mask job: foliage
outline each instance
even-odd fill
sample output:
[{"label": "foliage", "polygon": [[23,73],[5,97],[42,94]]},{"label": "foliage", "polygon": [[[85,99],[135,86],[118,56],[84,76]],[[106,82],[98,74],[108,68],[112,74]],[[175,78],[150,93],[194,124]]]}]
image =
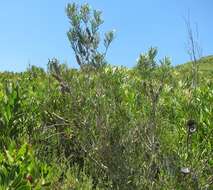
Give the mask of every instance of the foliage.
[{"label": "foliage", "polygon": [[103,53],[98,50],[100,41],[99,27],[103,24],[103,20],[101,18],[101,12],[97,10],[92,10],[88,4],[83,5],[79,8],[77,4],[73,3],[72,4],[68,4],[67,9],[67,15],[70,21],[71,27],[67,35],[70,42],[76,58],[77,62],[81,68],[87,66],[91,66],[95,68],[98,68],[102,66],[106,63],[105,58],[108,49],[114,37],[114,32],[112,31],[105,33],[104,44],[105,49]]},{"label": "foliage", "polygon": [[48,182],[48,178],[51,172],[52,172],[48,166],[42,163],[40,163],[35,159],[31,149],[29,145],[27,144],[23,144],[17,151],[17,148],[14,143],[11,143],[10,147],[6,150],[5,148],[4,152],[0,152],[0,185],[1,189],[39,189],[44,188],[50,184],[50,182]]},{"label": "foliage", "polygon": [[[51,183],[49,187],[53,186],[57,189],[68,189],[72,187],[79,189],[84,188],[80,185],[85,185],[85,188],[114,189],[156,189],[160,188],[169,189],[193,189],[197,182],[200,189],[211,188],[212,178],[212,128],[211,124],[213,120],[212,116],[213,110],[212,104],[213,98],[212,90],[213,84],[211,80],[204,80],[197,90],[196,94],[192,93],[183,80],[178,81],[175,75],[171,78],[169,73],[173,73],[173,69],[166,66],[167,77],[162,77],[162,69],[160,65],[153,70],[154,75],[142,74],[144,68],[138,64],[134,69],[108,66],[97,72],[86,73],[55,63],[55,67],[44,73],[37,69],[30,69],[24,73],[18,74],[10,74],[10,84],[7,80],[8,74],[1,74],[1,119],[2,123],[1,132],[2,143],[1,147],[4,151],[0,153],[6,158],[4,152],[11,149],[11,143],[16,142],[18,147],[25,141],[32,146],[28,154],[34,149],[33,154],[25,158],[29,163],[36,162],[49,168]],[[163,84],[156,108],[155,123],[156,128],[154,134],[155,140],[154,147],[150,139],[149,128],[153,121],[151,116],[152,110],[151,85],[153,85],[153,92],[157,92],[163,78]],[[187,136],[186,124],[188,119],[193,116],[198,124],[196,132],[190,135],[189,143],[187,145]],[[180,167],[188,167],[193,172],[186,176],[181,176]],[[12,155],[16,155],[19,149],[13,148]],[[23,162],[18,160],[20,167],[25,167]],[[55,169],[59,175],[54,176]],[[8,94],[8,84],[11,88]],[[63,90],[64,85],[69,90]],[[27,175],[27,170],[22,175]],[[21,117],[16,117],[21,113]]]},{"label": "foliage", "polygon": [[[213,66],[213,56],[205,56],[207,57],[203,57],[198,60],[197,61],[198,66],[199,70],[199,74],[201,78],[207,78],[211,79],[212,78]],[[176,66],[178,71],[181,71],[178,73],[182,73],[180,75],[180,77],[186,76],[184,77],[188,76],[190,78],[192,74],[191,69],[190,69],[192,66],[192,62],[187,62],[187,63]]]},{"label": "foliage", "polygon": [[[213,189],[213,135],[213,103],[213,83],[212,78],[205,77],[205,73],[200,73],[200,80],[195,91],[190,86],[192,78],[186,78],[182,68],[172,68],[168,57],[156,62],[157,48],[152,48],[146,53],[140,55],[136,66],[132,69],[103,65],[103,54],[97,50],[98,43],[90,39],[89,32],[96,37],[98,28],[102,22],[100,18],[100,13],[94,10],[93,15],[88,5],[84,5],[78,8],[76,4],[68,4],[67,11],[72,27],[69,34],[71,43],[76,54],[80,60],[81,69],[73,69],[55,59],[49,60],[47,71],[34,66],[28,68],[25,72],[19,73],[0,72],[0,189],[72,189],[76,190],[99,189],[181,189]],[[80,49],[82,45],[83,51],[88,51],[85,56]],[[97,55],[101,57],[101,61],[95,60]],[[84,70],[89,65],[93,69]],[[106,39],[111,42],[112,36]],[[82,42],[81,35],[85,35]],[[110,44],[106,41],[106,48]]]}]

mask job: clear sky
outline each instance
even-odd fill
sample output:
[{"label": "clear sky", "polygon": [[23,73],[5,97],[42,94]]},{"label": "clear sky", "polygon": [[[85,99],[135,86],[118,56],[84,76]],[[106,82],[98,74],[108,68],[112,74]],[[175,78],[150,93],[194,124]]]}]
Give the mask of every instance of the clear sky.
[{"label": "clear sky", "polygon": [[134,66],[137,58],[141,52],[146,52],[150,46],[159,47],[159,57],[169,56],[174,64],[179,64],[189,60],[186,49],[187,36],[187,32],[184,20],[190,9],[191,24],[198,23],[199,39],[204,55],[213,54],[213,0],[117,0],[90,0],[86,1],[56,0],[0,0],[0,71],[22,71],[26,69],[29,64],[39,66],[46,68],[48,58],[54,57],[59,58],[62,62],[66,61],[71,67],[76,67],[77,64],[74,58],[73,53],[66,35],[66,33],[69,28],[69,23],[65,12],[65,8],[68,2],[84,3],[88,2],[92,7],[103,11],[103,18],[105,21],[102,28],[103,31],[112,29],[116,29],[116,38],[111,47],[108,53],[107,58],[110,63],[114,65]]}]

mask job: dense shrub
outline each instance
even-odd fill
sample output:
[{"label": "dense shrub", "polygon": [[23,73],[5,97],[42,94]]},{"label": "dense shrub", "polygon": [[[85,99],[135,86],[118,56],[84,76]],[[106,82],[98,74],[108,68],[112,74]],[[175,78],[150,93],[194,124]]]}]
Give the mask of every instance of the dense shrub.
[{"label": "dense shrub", "polygon": [[[72,69],[55,59],[49,60],[47,71],[33,66],[23,73],[0,73],[0,189],[126,189],[213,189],[213,126],[213,82],[211,78],[207,79],[202,74],[195,90],[191,85],[192,76],[186,78],[180,69],[172,68],[168,57],[156,62],[157,48],[152,48],[145,54],[141,54],[135,67],[131,69],[107,65],[105,58],[106,52],[100,53],[98,47],[99,43],[98,28],[102,23],[100,12],[92,11],[88,5],[84,5],[79,8],[75,3],[67,6],[67,13],[72,27],[68,33],[68,36],[81,69]],[[105,50],[107,50],[113,38],[113,33],[106,33],[105,38]]]}]

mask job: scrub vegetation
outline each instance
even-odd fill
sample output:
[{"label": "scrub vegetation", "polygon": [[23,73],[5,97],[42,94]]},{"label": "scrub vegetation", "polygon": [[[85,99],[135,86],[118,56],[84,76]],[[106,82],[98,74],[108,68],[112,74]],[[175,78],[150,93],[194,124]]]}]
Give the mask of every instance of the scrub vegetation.
[{"label": "scrub vegetation", "polygon": [[139,190],[144,189],[165,190],[209,190],[213,189],[213,82],[212,77],[213,65],[211,56],[199,59],[195,62],[198,69],[193,70],[194,63],[188,63],[174,68],[170,60],[166,57],[157,62],[157,49],[152,47],[147,52],[140,55],[134,67],[128,68],[117,66],[111,66],[106,59],[106,55],[114,38],[114,31],[107,32],[102,40],[99,29],[103,23],[101,12],[91,9],[89,5],[68,4],[66,11],[70,24],[70,29],[67,34],[77,62],[79,65],[79,69],[70,68],[55,58],[49,60],[47,70],[34,66],[29,67],[25,72],[17,73],[6,72],[0,73],[0,189],[4,190],[53,189],[72,190],[108,189],[117,190]]}]

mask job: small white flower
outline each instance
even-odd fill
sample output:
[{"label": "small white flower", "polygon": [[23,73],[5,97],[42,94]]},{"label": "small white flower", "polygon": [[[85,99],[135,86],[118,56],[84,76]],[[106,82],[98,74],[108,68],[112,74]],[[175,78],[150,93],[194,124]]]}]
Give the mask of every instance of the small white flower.
[{"label": "small white flower", "polygon": [[180,169],[181,173],[185,174],[189,174],[190,173],[190,169],[187,167],[183,167],[182,169],[181,167],[181,171]]}]

